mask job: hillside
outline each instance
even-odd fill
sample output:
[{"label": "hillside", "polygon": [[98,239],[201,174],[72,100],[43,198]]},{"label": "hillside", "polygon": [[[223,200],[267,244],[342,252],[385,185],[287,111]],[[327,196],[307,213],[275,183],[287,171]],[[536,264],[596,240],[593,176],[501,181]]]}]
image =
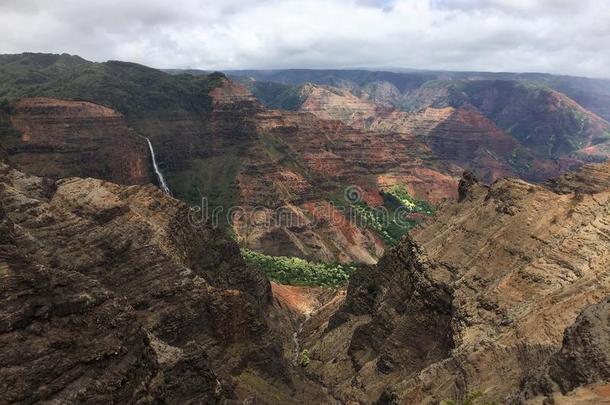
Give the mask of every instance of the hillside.
[{"label": "hillside", "polygon": [[[578,159],[550,159],[524,144],[521,140],[497,126],[484,112],[472,105],[464,102],[452,106],[444,101],[435,102],[431,100],[417,111],[405,112],[375,104],[369,97],[358,97],[349,91],[332,87],[308,84],[301,87],[300,94],[303,100],[298,110],[312,113],[321,118],[339,120],[352,127],[376,133],[387,133],[396,132],[415,137],[422,145],[426,145],[438,159],[475,172],[478,177],[487,182],[491,182],[502,177],[515,176],[534,181],[544,181],[578,165]],[[555,118],[550,114],[542,114],[548,121],[555,122]]]},{"label": "hillside", "polygon": [[545,396],[554,398],[560,403],[606,403],[609,399],[606,349],[609,338],[606,298],[609,294],[610,238],[610,165],[585,166],[579,173],[555,180],[550,188],[507,178],[487,187],[467,176],[460,185],[460,201],[445,205],[430,223],[414,232],[380,260],[376,267],[364,268],[352,278],[344,301],[330,304],[307,321],[300,336],[311,360],[308,369],[309,374],[331,388],[333,395],[343,401],[362,399],[367,403],[437,403],[443,400],[461,400],[480,391],[483,402],[508,403],[541,403]]},{"label": "hillside", "polygon": [[[457,107],[467,105],[473,106],[498,126],[512,135],[524,145],[543,157],[555,158],[573,155],[579,156],[590,155],[590,159],[597,158],[591,153],[586,153],[587,149],[610,142],[610,124],[598,116],[590,112],[565,95],[549,88],[517,81],[498,81],[478,80],[476,81],[439,82],[421,89],[409,96],[410,108],[423,108],[433,106],[450,106]],[[598,159],[608,158],[602,152]]]},{"label": "hillside", "polygon": [[13,104],[5,119],[10,121],[10,126],[13,131],[0,134],[0,143],[6,147],[12,161],[16,166],[33,174],[57,179],[75,176],[87,176],[105,179],[123,184],[144,184],[152,182],[149,151],[145,139],[128,127],[123,117],[114,110],[87,102],[74,102],[43,98],[27,98]]},{"label": "hillside", "polygon": [[[387,121],[387,109],[417,113],[427,108],[458,108],[473,107],[502,130],[543,159],[555,159],[568,158],[592,162],[608,160],[610,147],[610,125],[608,121],[607,107],[610,103],[610,81],[537,74],[484,73],[450,72],[419,72],[403,73],[359,71],[303,70],[274,71],[235,71],[230,73],[238,80],[250,88],[264,104],[273,108],[294,109],[311,109],[311,83],[332,91],[343,100],[335,104],[342,106],[321,115],[346,121],[348,111],[357,99],[365,103],[375,105],[376,119]],[[316,108],[319,113],[325,106]]]},{"label": "hillside", "polygon": [[57,181],[25,175],[0,162],[0,299],[2,303],[0,314],[0,394],[9,403],[98,401],[108,403],[217,403],[238,398],[260,397],[268,404],[280,397],[283,403],[297,403],[304,397],[324,401],[325,395],[320,389],[304,380],[283,356],[284,328],[275,329],[279,315],[273,307],[270,283],[263,274],[245,265],[240,256],[238,246],[223,233],[207,224],[190,225],[188,207],[153,186],[123,186],[95,179],[72,178]]},{"label": "hillside", "polygon": [[585,161],[603,161],[608,159],[610,147],[610,129],[608,107],[610,103],[610,81],[574,77],[532,74],[445,72],[422,72],[400,73],[364,71],[318,70],[281,70],[277,71],[235,71],[230,73],[251,89],[264,104],[274,108],[301,109],[307,98],[303,93],[308,93],[308,83],[333,87],[383,108],[414,112],[427,108],[435,108],[473,106],[500,128],[512,135],[543,158],[575,157]]}]

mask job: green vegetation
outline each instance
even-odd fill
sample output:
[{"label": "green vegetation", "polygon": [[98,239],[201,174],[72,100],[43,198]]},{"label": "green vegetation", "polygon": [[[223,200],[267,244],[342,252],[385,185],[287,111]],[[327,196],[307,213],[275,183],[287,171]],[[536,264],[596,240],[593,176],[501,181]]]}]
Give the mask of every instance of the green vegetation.
[{"label": "green vegetation", "polygon": [[301,174],[307,179],[315,182],[315,174],[313,174],[311,168],[301,162],[298,156],[286,142],[278,136],[268,133],[262,133],[260,137],[261,142],[264,149],[267,154],[271,159],[280,161],[281,164]]},{"label": "green vegetation", "polygon": [[301,353],[300,353],[298,357],[297,362],[301,367],[306,367],[309,365],[310,361],[309,351],[307,349],[303,349]]},{"label": "green vegetation", "polygon": [[294,257],[274,256],[265,255],[248,249],[242,248],[242,255],[247,263],[264,271],[270,279],[279,283],[302,286],[320,286],[328,288],[339,288],[347,282],[351,273],[355,271],[355,265],[315,263],[302,259]]},{"label": "green vegetation", "polygon": [[21,135],[20,131],[13,127],[10,120],[10,116],[11,108],[10,103],[6,100],[0,100],[0,145],[4,146],[9,148],[15,144]]},{"label": "green vegetation", "polygon": [[409,194],[405,186],[398,185],[387,188],[382,194],[386,200],[394,200],[411,213],[422,213],[426,215],[433,215],[435,211],[434,207],[424,201],[416,199]]},{"label": "green vegetation", "polygon": [[404,186],[397,185],[389,188],[381,193],[384,199],[384,204],[379,207],[372,207],[363,201],[359,201],[352,203],[346,201],[344,197],[340,198],[335,197],[331,198],[337,207],[345,207],[345,215],[359,226],[363,227],[367,227],[380,235],[389,246],[394,246],[398,243],[402,236],[415,226],[419,221],[416,214],[429,216],[433,215],[435,211],[434,207],[424,201],[419,200],[411,196]]},{"label": "green vegetation", "polygon": [[290,110],[297,111],[299,108],[304,101],[300,91],[302,87],[270,82],[250,81],[242,81],[252,92],[267,108],[276,109]]},{"label": "green vegetation", "polygon": [[2,79],[0,86],[0,96],[12,100],[30,96],[41,96],[73,100],[83,100],[101,104],[116,109],[130,118],[147,116],[153,113],[190,112],[202,113],[211,110],[211,98],[207,96],[210,90],[218,86],[223,74],[214,74],[206,76],[174,75],[133,63],[118,62],[94,63],[75,56],[42,54],[22,54],[20,55],[0,55],[0,75]]},{"label": "green vegetation", "polygon": [[235,151],[227,150],[226,154],[222,156],[211,157],[206,159],[193,159],[189,167],[179,171],[165,171],[165,176],[176,192],[176,197],[193,205],[198,205],[202,203],[202,198],[206,197],[208,201],[210,211],[217,207],[224,207],[222,214],[223,221],[226,216],[226,209],[236,205],[238,200],[238,194],[236,182],[237,173],[241,164],[241,160]]}]

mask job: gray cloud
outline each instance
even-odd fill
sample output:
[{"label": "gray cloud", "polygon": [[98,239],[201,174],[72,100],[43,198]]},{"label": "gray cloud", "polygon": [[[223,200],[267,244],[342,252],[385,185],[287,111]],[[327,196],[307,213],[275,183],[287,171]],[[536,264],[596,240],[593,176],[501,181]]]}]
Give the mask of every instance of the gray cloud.
[{"label": "gray cloud", "polygon": [[257,0],[54,0],[1,0],[0,5],[0,53],[31,51],[78,54],[88,59],[99,61],[117,59],[133,61],[156,67],[187,67],[208,69],[309,67],[314,68],[379,67],[402,67],[438,69],[504,71],[532,71],[610,77],[610,3],[593,0]]}]

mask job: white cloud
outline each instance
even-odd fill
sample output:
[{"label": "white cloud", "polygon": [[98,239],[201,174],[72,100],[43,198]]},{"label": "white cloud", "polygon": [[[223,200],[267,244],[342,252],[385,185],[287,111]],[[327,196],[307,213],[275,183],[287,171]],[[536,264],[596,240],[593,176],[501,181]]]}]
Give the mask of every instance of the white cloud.
[{"label": "white cloud", "polygon": [[330,67],[402,67],[442,69],[509,71],[539,71],[607,77],[610,63],[610,2],[587,0],[236,0],[88,0],[2,0],[0,4],[0,53],[34,51],[78,54],[86,58],[99,61],[110,59],[130,60],[157,67],[188,67],[210,69],[245,68]]}]

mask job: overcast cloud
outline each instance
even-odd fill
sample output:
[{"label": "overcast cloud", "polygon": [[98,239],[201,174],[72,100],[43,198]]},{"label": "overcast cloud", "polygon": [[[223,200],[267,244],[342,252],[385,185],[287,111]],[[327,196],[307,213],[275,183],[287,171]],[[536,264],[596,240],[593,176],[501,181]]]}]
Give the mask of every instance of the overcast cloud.
[{"label": "overcast cloud", "polygon": [[257,0],[0,0],[0,53],[45,52],[77,54],[89,60],[102,61],[113,59],[132,61],[155,67],[195,68],[220,70],[234,68],[291,68],[403,67],[407,68],[561,73],[610,78],[610,1],[598,0]]}]

